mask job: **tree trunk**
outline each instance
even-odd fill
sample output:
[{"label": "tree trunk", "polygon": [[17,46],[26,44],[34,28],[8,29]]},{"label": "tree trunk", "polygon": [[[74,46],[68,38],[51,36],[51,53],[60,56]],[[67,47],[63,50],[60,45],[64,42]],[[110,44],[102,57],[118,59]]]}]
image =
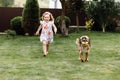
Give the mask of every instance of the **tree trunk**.
[{"label": "tree trunk", "polygon": [[61,23],[60,21],[61,25],[60,24],[61,31],[63,36],[67,36],[68,34],[68,30],[66,26],[65,17],[64,19],[65,15],[65,0],[60,0],[62,5],[62,9],[61,20],[60,19]]},{"label": "tree trunk", "polygon": [[61,23],[61,31],[63,36],[67,36],[68,34],[68,30],[65,23],[65,20],[62,20]]},{"label": "tree trunk", "polygon": [[105,32],[106,24],[102,24],[102,31]]}]

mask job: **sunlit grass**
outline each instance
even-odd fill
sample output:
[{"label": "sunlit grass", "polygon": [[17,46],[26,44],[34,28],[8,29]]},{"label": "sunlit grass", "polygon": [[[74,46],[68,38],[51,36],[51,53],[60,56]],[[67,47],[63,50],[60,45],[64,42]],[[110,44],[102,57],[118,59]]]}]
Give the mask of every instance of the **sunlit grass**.
[{"label": "sunlit grass", "polygon": [[[50,46],[49,53],[47,57],[43,57],[42,46],[42,45],[39,41],[39,37],[37,36],[32,37],[24,36],[16,36],[15,39],[9,38],[5,36],[0,36],[0,80],[119,80],[120,78],[119,76],[120,72],[120,51],[119,47],[120,41],[120,34],[118,33],[112,33],[92,32],[82,31],[79,33],[72,33],[67,37],[61,37],[59,34],[55,35],[54,44],[53,42]],[[82,35],[88,35],[91,39],[91,50],[89,55],[89,59],[90,61],[86,63],[81,63],[78,59],[78,52],[77,47],[75,43],[76,38],[81,36]]]}]

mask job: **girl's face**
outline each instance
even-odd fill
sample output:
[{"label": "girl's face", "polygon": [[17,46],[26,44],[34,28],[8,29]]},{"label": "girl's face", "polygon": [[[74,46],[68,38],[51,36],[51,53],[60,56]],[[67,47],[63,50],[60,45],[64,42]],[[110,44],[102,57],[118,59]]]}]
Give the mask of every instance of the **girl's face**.
[{"label": "girl's face", "polygon": [[50,19],[50,15],[44,15],[43,19],[46,21],[49,21]]}]

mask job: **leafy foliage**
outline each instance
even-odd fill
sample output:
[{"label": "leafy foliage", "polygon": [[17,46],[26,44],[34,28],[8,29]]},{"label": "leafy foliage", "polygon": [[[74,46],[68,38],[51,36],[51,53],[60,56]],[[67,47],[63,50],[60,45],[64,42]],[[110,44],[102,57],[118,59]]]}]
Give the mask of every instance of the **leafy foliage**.
[{"label": "leafy foliage", "polygon": [[84,10],[84,1],[82,0],[68,0],[68,8],[70,11],[71,12],[77,13],[75,12],[80,11]]},{"label": "leafy foliage", "polygon": [[114,17],[118,16],[119,7],[118,4],[115,3],[114,0],[101,0],[100,2],[96,1],[89,2],[91,3],[89,5],[86,9],[86,11],[89,18],[93,18],[96,24],[97,22],[99,26],[100,25],[103,30],[104,33],[107,25],[108,25],[109,21],[113,20]]},{"label": "leafy foliage", "polygon": [[18,17],[13,17],[15,18],[11,19],[10,24],[13,30],[15,30],[17,35],[24,35],[25,33],[22,27],[22,17],[20,16],[16,16]]},{"label": "leafy foliage", "polygon": [[[83,13],[85,8],[84,1],[82,0],[68,0],[68,12],[76,14],[75,15],[76,21],[76,25],[79,26],[79,16],[78,16],[83,10]],[[77,26],[77,30],[79,33],[79,28]]]},{"label": "leafy foliage", "polygon": [[38,0],[26,0],[26,2],[25,6],[23,10],[22,17],[23,17],[22,21],[22,25],[25,30],[25,32],[29,34],[30,36],[34,35],[35,32],[39,24],[39,7]]},{"label": "leafy foliage", "polygon": [[9,30],[5,30],[5,32],[7,35],[7,37],[11,36],[11,37],[15,38],[13,37],[17,34],[16,33],[14,30],[8,29]]},{"label": "leafy foliage", "polygon": [[91,30],[91,26],[92,27],[94,23],[93,19],[89,19],[91,20],[86,21],[86,28],[87,30]]},{"label": "leafy foliage", "polygon": [[[61,16],[59,16],[55,19],[55,23],[58,29],[58,32],[60,32],[60,26],[61,22],[60,24],[61,20]],[[71,22],[70,18],[66,16],[64,16],[66,26],[68,29]]]},{"label": "leafy foliage", "polygon": [[[71,22],[70,18],[66,16],[64,16],[65,20],[67,26],[65,27],[69,27],[69,26]],[[60,23],[61,17],[62,16],[58,16],[55,21],[55,24],[59,25],[58,24]]]},{"label": "leafy foliage", "polygon": [[14,1],[15,0],[0,0],[0,6],[5,7],[9,7],[13,5]]}]

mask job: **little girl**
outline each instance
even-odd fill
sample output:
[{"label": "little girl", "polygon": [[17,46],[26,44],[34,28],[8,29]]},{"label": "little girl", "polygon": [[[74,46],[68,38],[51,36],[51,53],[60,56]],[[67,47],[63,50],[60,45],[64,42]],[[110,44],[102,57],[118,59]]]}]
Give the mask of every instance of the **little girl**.
[{"label": "little girl", "polygon": [[[54,30],[54,33],[56,34],[57,31],[57,29],[54,23],[54,19],[52,15],[50,12],[44,12],[42,16],[42,21],[40,21],[40,26],[38,27],[38,30],[36,31],[36,35],[39,35],[39,32],[42,28],[41,35],[40,35],[40,40],[43,43],[43,52],[44,52],[44,57],[48,54],[48,49],[49,49],[49,46],[51,42],[53,42],[53,30]],[[54,29],[52,30],[52,29]]]}]

